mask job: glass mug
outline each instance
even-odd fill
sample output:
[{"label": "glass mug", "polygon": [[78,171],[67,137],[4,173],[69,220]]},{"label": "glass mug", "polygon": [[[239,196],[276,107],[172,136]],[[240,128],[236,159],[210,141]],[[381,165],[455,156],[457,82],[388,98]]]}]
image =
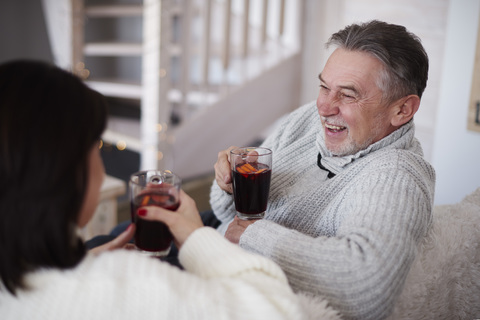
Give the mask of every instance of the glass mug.
[{"label": "glass mug", "polygon": [[244,220],[259,219],[263,218],[267,207],[270,186],[272,162],[272,150],[261,147],[243,147],[234,149],[230,151],[230,161],[232,173],[232,181],[234,198],[236,211],[239,218]]},{"label": "glass mug", "polygon": [[129,185],[131,208],[131,220],[136,226],[134,241],[136,248],[140,251],[147,254],[160,257],[168,255],[173,239],[173,237],[168,228],[165,224],[159,221],[152,221],[143,219],[137,215],[138,209],[145,206],[158,206],[166,209],[175,211],[179,205],[179,194],[181,186],[181,182],[180,178],[170,171],[150,170],[137,172],[131,175]]}]

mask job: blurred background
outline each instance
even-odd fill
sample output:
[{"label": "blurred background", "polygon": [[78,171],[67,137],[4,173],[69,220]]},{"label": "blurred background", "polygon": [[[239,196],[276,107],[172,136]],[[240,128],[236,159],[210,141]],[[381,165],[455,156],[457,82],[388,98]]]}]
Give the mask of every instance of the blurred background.
[{"label": "blurred background", "polygon": [[419,111],[415,117],[416,134],[423,146],[426,159],[432,163],[437,173],[435,204],[455,203],[480,186],[480,126],[478,112],[480,95],[478,39],[479,33],[480,0],[249,0],[2,0],[0,4],[0,63],[21,57],[49,61],[78,74],[91,86],[108,97],[111,113],[102,151],[108,174],[124,182],[133,171],[155,167],[174,170],[183,178],[185,187],[199,202],[200,211],[208,209],[208,191],[213,179],[213,166],[219,151],[233,145],[255,145],[261,142],[274,126],[278,117],[318,97],[318,76],[329,54],[324,48],[324,43],[332,33],[351,23],[377,19],[403,25],[420,37],[430,58],[430,71],[428,85]]}]

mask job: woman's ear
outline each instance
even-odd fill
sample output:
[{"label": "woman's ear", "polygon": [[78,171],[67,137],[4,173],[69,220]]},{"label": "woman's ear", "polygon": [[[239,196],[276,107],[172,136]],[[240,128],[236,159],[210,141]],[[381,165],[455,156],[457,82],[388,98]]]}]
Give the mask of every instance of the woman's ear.
[{"label": "woman's ear", "polygon": [[415,95],[410,95],[403,98],[398,101],[398,105],[395,106],[393,110],[394,113],[392,117],[391,122],[392,126],[399,127],[411,120],[416,112],[417,112],[420,104],[420,100],[419,96]]}]

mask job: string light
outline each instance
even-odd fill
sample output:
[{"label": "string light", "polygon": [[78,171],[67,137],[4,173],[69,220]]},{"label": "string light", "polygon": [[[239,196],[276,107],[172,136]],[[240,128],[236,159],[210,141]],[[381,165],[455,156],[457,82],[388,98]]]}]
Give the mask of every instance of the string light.
[{"label": "string light", "polygon": [[126,149],[127,145],[125,141],[121,140],[117,142],[116,146],[118,150],[122,151]]}]

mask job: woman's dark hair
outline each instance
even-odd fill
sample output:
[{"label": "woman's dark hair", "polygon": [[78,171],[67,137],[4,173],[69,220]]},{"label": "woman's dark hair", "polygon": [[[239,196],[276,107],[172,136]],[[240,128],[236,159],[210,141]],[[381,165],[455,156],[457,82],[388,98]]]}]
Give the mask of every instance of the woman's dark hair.
[{"label": "woman's dark hair", "polygon": [[89,88],[76,76],[55,66],[42,62],[19,60],[0,65],[0,274],[4,287],[14,295],[17,288],[25,288],[23,277],[26,273],[42,267],[69,268],[76,266],[84,257],[86,250],[81,240],[76,233],[76,226],[88,183],[88,154],[100,137],[106,125],[106,102],[104,97],[97,92]]},{"label": "woman's dark hair", "polygon": [[382,90],[384,94],[384,100],[391,102],[404,96],[411,94],[419,95],[420,99],[427,84],[428,77],[429,61],[428,56],[418,37],[411,33],[403,26],[373,20],[369,22],[361,24],[353,24],[332,35],[326,45],[335,45],[346,50],[367,52],[372,55],[382,62],[385,68],[378,85]]}]

